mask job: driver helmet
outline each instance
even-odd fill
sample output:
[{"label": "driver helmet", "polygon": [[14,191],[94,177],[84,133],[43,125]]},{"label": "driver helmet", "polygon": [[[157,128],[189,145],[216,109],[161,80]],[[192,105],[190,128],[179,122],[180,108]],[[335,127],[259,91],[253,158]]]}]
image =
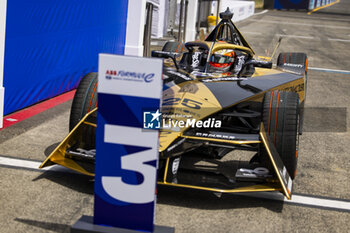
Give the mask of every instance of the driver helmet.
[{"label": "driver helmet", "polygon": [[218,72],[225,72],[229,71],[230,68],[234,61],[234,57],[235,55],[234,51],[229,52],[224,54],[214,53],[210,58],[209,65],[210,63],[211,70]]}]

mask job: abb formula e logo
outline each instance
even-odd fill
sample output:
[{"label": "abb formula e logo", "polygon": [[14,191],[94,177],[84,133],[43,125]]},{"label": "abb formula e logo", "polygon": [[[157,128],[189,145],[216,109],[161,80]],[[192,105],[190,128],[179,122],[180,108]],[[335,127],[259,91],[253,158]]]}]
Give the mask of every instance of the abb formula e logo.
[{"label": "abb formula e logo", "polygon": [[121,71],[113,70],[107,70],[105,76],[107,80],[124,80],[129,81],[144,82],[148,83],[153,81],[155,76],[155,73],[144,73],[128,71],[120,70]]}]

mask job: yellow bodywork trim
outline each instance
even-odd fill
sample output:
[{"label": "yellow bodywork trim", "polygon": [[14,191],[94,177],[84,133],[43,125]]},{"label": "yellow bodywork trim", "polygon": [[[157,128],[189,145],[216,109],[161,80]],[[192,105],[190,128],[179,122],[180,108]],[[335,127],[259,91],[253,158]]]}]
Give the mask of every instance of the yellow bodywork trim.
[{"label": "yellow bodywork trim", "polygon": [[164,174],[163,181],[166,182],[167,175],[169,164],[170,158],[167,158],[166,162],[166,166],[164,172],[165,170]]},{"label": "yellow bodywork trim", "polygon": [[[163,102],[169,99],[178,99],[178,101],[174,102],[170,105],[163,105],[161,111],[163,115],[190,115],[194,116],[190,119],[195,119],[197,120],[202,119],[222,109],[220,104],[217,99],[209,89],[201,82],[197,80],[192,80],[169,88],[163,92]],[[174,140],[180,136],[182,132],[188,128],[179,128],[179,131],[175,131],[168,128],[164,128],[164,129],[160,131],[159,146],[159,152],[164,151]],[[185,99],[189,99],[200,103],[200,109],[194,109],[182,104]],[[177,117],[172,119],[178,121],[182,120],[185,121],[188,119],[186,118]]]},{"label": "yellow bodywork trim", "polygon": [[96,128],[97,126],[98,125],[90,122],[84,121],[83,123],[87,125],[88,125],[92,126]]},{"label": "yellow bodywork trim", "polygon": [[224,193],[230,193],[249,192],[255,192],[274,191],[281,191],[281,188],[280,188],[278,183],[270,183],[262,185],[255,185],[246,187],[242,187],[234,189],[221,189],[204,187],[191,185],[162,182],[157,182],[157,184],[162,185],[172,186],[186,188],[196,189],[208,191]]},{"label": "yellow bodywork trim", "polygon": [[271,61],[272,59],[272,57],[268,56],[258,56],[258,58],[266,61]]},{"label": "yellow bodywork trim", "polygon": [[207,138],[203,137],[189,136],[183,135],[180,137],[191,139],[201,140],[217,142],[227,143],[234,144],[254,144],[261,143],[261,141],[259,140],[252,141],[238,140],[237,141],[233,140],[218,139],[214,138]]},{"label": "yellow bodywork trim", "polygon": [[[219,103],[215,97],[205,85],[195,80],[196,81],[186,82],[187,85],[194,85],[198,87],[198,91],[195,93],[184,93],[180,92],[181,86],[175,86],[166,90],[167,95],[163,95],[163,99],[170,98],[180,98],[182,101],[184,98],[188,98],[200,101],[204,104],[200,107],[206,111],[201,110],[197,113],[201,116],[195,119],[202,119],[221,110],[222,109]],[[246,101],[253,101],[261,102],[265,93],[269,91],[278,90],[292,91],[303,84],[305,84],[304,78],[300,78],[265,91],[258,94],[258,95],[247,98],[235,103],[235,105]],[[184,137],[191,137],[182,135],[187,128],[181,128],[179,132],[175,131],[168,130],[160,131],[159,153],[163,151],[177,138],[181,136]],[[282,71],[274,69],[270,69],[256,68],[256,71],[252,78],[257,76],[268,75],[274,74],[283,73]],[[183,112],[176,110],[192,110],[180,105],[176,104],[177,105],[167,106],[167,107],[175,109],[174,114],[183,114]],[[304,94],[305,87],[301,90],[295,90],[299,95],[300,101],[303,101],[305,97]],[[234,143],[232,144],[248,144],[253,142],[248,142],[242,141],[243,143]],[[202,138],[205,140],[209,140],[214,141],[213,139]],[[262,141],[253,141],[255,143],[259,143]],[[222,139],[216,139],[220,142],[222,142]],[[178,118],[175,120],[186,120]],[[201,98],[206,97],[206,100]],[[192,139],[199,139],[196,137]],[[232,143],[230,140],[228,143]]]},{"label": "yellow bodywork trim", "polygon": [[253,73],[252,78],[262,76],[268,75],[279,74],[283,73],[282,71],[275,69],[269,69],[256,67],[255,70],[254,75]]},{"label": "yellow bodywork trim", "polygon": [[272,153],[268,145],[266,133],[264,128],[263,123],[261,123],[260,130],[260,135],[270,159],[278,178],[280,185],[282,186],[283,192],[289,201],[291,198],[291,190],[288,189],[285,185],[279,171],[275,161],[272,155]]},{"label": "yellow bodywork trim", "polygon": [[166,181],[169,165],[170,158],[167,158],[164,172],[164,176],[163,181],[158,181],[157,184],[162,185],[179,187],[184,188],[196,189],[201,190],[216,192],[225,193],[230,193],[249,192],[253,192],[274,191],[282,191],[281,187],[278,181],[276,183],[276,180],[271,180],[271,182],[264,184],[254,185],[246,187],[242,187],[233,189],[226,189],[212,188],[199,186],[183,184],[170,183]]},{"label": "yellow bodywork trim", "polygon": [[244,51],[248,53],[252,56],[254,55],[254,54],[251,49],[247,48],[247,47],[231,44],[226,43],[222,44],[220,44],[219,42],[215,44],[211,52],[211,54],[215,53],[216,51],[226,49],[230,49],[234,50],[236,49]]},{"label": "yellow bodywork trim", "polygon": [[94,174],[87,171],[78,164],[72,159],[65,156],[66,152],[66,150],[70,145],[71,142],[74,141],[77,136],[78,133],[79,135],[79,130],[86,125],[95,125],[93,124],[85,121],[88,117],[97,111],[97,108],[96,108],[84,116],[80,122],[75,126],[67,136],[55,149],[46,159],[40,166],[39,168],[42,168],[56,164],[58,164],[71,169],[80,173],[91,176],[94,176]]}]

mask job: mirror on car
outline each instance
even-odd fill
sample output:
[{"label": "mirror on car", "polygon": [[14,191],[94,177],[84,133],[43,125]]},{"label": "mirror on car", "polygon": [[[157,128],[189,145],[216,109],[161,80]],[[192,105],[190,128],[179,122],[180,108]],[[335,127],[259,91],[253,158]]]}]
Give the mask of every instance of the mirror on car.
[{"label": "mirror on car", "polygon": [[161,51],[152,51],[151,53],[151,57],[161,58],[168,59],[168,58],[172,59],[174,63],[177,70],[179,69],[177,64],[176,57],[180,54],[178,53],[169,52]]},{"label": "mirror on car", "polygon": [[179,54],[177,53],[168,52],[162,51],[152,51],[151,54],[152,57],[165,58],[165,59],[170,58],[177,58],[175,57]]},{"label": "mirror on car", "polygon": [[254,67],[266,68],[271,69],[272,67],[272,63],[271,61],[267,61],[251,59],[244,64],[241,70],[238,74],[237,76],[239,77],[246,76],[251,76],[255,71]]},{"label": "mirror on car", "polygon": [[248,61],[245,65],[250,65],[250,64],[254,66],[254,67],[267,68],[272,68],[272,63],[271,61],[267,61],[259,60],[252,59]]}]

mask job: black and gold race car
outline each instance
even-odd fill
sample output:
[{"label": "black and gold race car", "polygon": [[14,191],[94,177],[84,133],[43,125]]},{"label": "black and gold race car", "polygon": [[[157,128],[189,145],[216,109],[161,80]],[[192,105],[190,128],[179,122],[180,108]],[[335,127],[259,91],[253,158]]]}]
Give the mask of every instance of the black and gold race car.
[{"label": "black and gold race car", "polygon": [[[152,51],[152,57],[165,58],[163,76],[164,82],[161,112],[162,118],[159,141],[158,184],[227,193],[263,191],[280,191],[291,199],[292,182],[297,172],[298,148],[298,139],[302,132],[303,108],[305,100],[307,73],[307,58],[305,53],[282,53],[278,56],[277,63],[274,67],[269,57],[258,57],[231,20],[233,14],[227,11],[220,14],[221,21],[205,40],[184,43],[167,42],[161,51]],[[58,164],[87,175],[94,175],[97,92],[97,73],[90,73],[83,78],[78,87],[72,105],[70,120],[70,133],[43,163],[41,167]]]}]

